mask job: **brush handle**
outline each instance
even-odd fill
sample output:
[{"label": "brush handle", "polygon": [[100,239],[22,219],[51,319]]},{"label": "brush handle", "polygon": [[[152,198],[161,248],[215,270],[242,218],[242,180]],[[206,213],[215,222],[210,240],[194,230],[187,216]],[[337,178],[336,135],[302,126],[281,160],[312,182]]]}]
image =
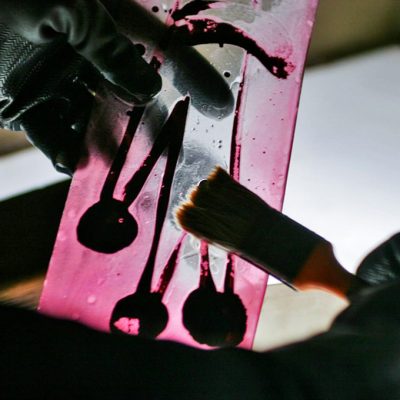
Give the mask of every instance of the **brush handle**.
[{"label": "brush handle", "polygon": [[334,255],[333,249],[330,243],[325,241],[318,244],[311,252],[308,256],[304,264],[302,265],[293,281],[293,285],[301,290],[312,289],[321,289],[332,293],[340,297],[347,298],[368,285],[359,278],[343,268]]},{"label": "brush handle", "polygon": [[342,297],[347,297],[355,291],[366,285],[359,278],[345,270],[334,256],[332,245],[322,237],[269,206],[266,204],[262,214],[257,215],[253,230],[246,236],[246,240],[238,246],[239,254],[243,257],[284,282],[301,290],[315,288],[326,290]]}]

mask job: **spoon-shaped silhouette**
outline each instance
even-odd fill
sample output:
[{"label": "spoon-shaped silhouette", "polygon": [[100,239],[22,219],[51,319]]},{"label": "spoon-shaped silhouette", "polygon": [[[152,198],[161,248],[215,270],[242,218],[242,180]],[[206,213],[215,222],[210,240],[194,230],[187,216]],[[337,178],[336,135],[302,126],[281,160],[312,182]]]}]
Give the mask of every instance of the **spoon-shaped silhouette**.
[{"label": "spoon-shaped silhouette", "polygon": [[77,230],[78,240],[87,247],[93,250],[104,253],[114,253],[130,245],[136,237],[138,232],[138,225],[135,219],[129,212],[124,202],[109,197],[109,199],[101,200],[89,208],[80,219]]},{"label": "spoon-shaped silhouette", "polygon": [[[135,106],[130,113],[130,119],[124,135],[111,167],[108,173],[100,195],[100,200],[86,210],[79,222],[77,228],[77,237],[79,242],[92,250],[104,253],[114,253],[131,244],[136,237],[138,232],[138,225],[135,219],[128,211],[128,207],[125,202],[115,199],[113,194],[133,139],[145,110],[145,107],[139,106]],[[150,63],[156,70],[161,65],[155,56]]]},{"label": "spoon-shaped silhouette", "polygon": [[[188,104],[188,100],[182,100],[175,105],[173,111],[158,135],[148,155],[141,166],[134,174],[125,187],[125,192],[122,200],[118,200],[113,197],[116,181],[116,170],[111,175],[112,181],[106,181],[100,197],[100,201],[88,208],[82,216],[77,227],[77,236],[80,243],[93,250],[104,253],[114,253],[130,245],[138,235],[138,223],[128,209],[140,193],[152,170],[165,149],[169,146],[169,153],[177,151],[172,147],[176,146],[179,148],[178,155],[182,144]],[[178,130],[180,131],[181,141],[177,142],[177,137],[179,138]],[[129,148],[122,144],[119,150],[124,146],[127,152]],[[132,117],[137,119],[135,109]],[[119,174],[123,163],[117,169]],[[113,172],[113,166],[110,171]]]},{"label": "spoon-shaped silhouette", "polygon": [[[161,282],[156,292],[151,292],[152,281],[157,253],[165,218],[167,214],[173,179],[179,155],[182,145],[189,102],[188,98],[178,102],[164,128],[168,127],[161,133],[163,140],[168,148],[168,156],[157,206],[155,229],[152,243],[147,261],[135,292],[119,300],[116,304],[112,312],[109,325],[112,333],[135,333],[139,335],[153,338],[159,335],[166,327],[168,320],[168,311],[162,302],[162,298],[167,286],[173,275],[183,238],[179,242],[172,253],[161,277]],[[134,327],[133,331],[121,329],[118,322],[123,319],[137,322],[129,325]],[[165,149],[161,144],[156,154]],[[139,170],[133,177],[143,176],[147,174],[141,175]],[[127,187],[137,180],[132,178]],[[152,151],[156,148],[154,144]]]},{"label": "spoon-shaped silhouette", "polygon": [[208,246],[205,242],[201,242],[201,273],[199,287],[189,294],[183,306],[183,324],[193,338],[199,343],[211,346],[225,347],[236,346],[242,341],[246,330],[247,317],[245,308],[239,296],[233,292],[233,277],[232,258],[229,256],[225,280],[225,287],[222,293],[217,291],[209,267]]},{"label": "spoon-shaped silhouette", "polygon": [[121,299],[116,303],[111,316],[109,325],[111,333],[124,334],[133,334],[150,338],[155,338],[164,330],[168,322],[169,317],[167,308],[162,302],[163,296],[171,280],[176,267],[179,253],[184,237],[182,237],[175,248],[168,261],[163,271],[158,288],[155,292],[151,292],[148,278],[154,265],[154,258],[150,256],[136,291],[136,292]]}]

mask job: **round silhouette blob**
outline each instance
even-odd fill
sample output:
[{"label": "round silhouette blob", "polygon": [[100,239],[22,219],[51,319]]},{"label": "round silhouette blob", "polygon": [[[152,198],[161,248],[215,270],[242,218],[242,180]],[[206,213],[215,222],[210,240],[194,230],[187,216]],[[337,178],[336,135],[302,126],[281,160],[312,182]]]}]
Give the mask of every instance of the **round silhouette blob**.
[{"label": "round silhouette blob", "polygon": [[130,334],[130,332],[124,329],[119,327],[118,321],[125,319],[136,323],[136,327],[133,333],[139,336],[150,338],[156,338],[165,328],[169,319],[167,309],[162,302],[162,295],[156,292],[154,293],[135,293],[127,296],[117,302],[112,313],[110,321],[110,330],[112,333],[125,334]]},{"label": "round silhouette blob", "polygon": [[239,296],[233,293],[220,293],[208,288],[199,288],[192,292],[186,300],[183,309],[183,324],[193,338],[199,343],[211,346],[226,347],[237,346],[243,339],[246,329],[247,317],[245,308]]},{"label": "round silhouette blob", "polygon": [[136,237],[138,232],[138,226],[136,220],[129,212],[125,204],[121,201],[114,199],[110,199],[100,201],[92,206],[84,213],[79,222],[77,229],[77,236],[80,243],[89,248],[95,251],[103,253],[114,253],[130,245]]}]

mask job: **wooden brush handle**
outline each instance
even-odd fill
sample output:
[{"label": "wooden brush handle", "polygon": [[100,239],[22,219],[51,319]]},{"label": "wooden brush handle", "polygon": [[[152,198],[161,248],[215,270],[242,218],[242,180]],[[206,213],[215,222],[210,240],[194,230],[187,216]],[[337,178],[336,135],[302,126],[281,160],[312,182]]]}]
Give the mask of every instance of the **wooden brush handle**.
[{"label": "wooden brush handle", "polygon": [[239,254],[249,261],[254,263],[284,282],[301,290],[315,288],[329,291],[341,297],[348,297],[349,294],[365,285],[359,278],[345,270],[335,258],[331,244],[319,235],[274,209],[265,204],[265,209],[262,215],[259,215],[253,231],[246,235],[246,239],[238,248]]},{"label": "wooden brush handle", "polygon": [[327,242],[320,242],[313,250],[299,271],[292,284],[300,290],[312,289],[314,288],[328,291],[340,297],[346,298],[355,291],[364,286],[360,279],[343,268],[335,257],[333,252],[332,245]]}]

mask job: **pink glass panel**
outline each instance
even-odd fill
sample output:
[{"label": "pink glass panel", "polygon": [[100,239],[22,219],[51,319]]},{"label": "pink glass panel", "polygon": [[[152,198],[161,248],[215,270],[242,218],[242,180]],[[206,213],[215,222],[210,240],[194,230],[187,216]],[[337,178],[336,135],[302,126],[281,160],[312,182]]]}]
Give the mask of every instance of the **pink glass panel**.
[{"label": "pink glass panel", "polygon": [[[163,91],[154,103],[143,109],[133,109],[104,89],[99,94],[91,120],[87,137],[89,154],[83,158],[73,180],[62,219],[40,304],[41,313],[79,321],[94,328],[136,334],[141,331],[159,339],[170,339],[200,347],[229,344],[251,348],[267,283],[267,275],[242,260],[184,234],[174,221],[174,208],[182,201],[190,188],[206,177],[216,164],[229,170],[233,176],[276,208],[281,210],[283,199],[305,57],[318,0],[282,0],[203,2],[206,6],[198,8],[188,1],[150,2],[145,0],[132,3],[127,0],[114,9],[116,21],[125,33],[145,46],[145,57],[158,68],[164,79]],[[216,332],[221,337],[214,344],[200,338],[203,333],[195,330],[196,320],[207,318],[221,304],[229,304],[233,318],[231,330]],[[102,227],[99,222],[104,217],[112,225],[106,233],[111,244],[101,243]],[[87,239],[92,234],[100,240]]]}]

